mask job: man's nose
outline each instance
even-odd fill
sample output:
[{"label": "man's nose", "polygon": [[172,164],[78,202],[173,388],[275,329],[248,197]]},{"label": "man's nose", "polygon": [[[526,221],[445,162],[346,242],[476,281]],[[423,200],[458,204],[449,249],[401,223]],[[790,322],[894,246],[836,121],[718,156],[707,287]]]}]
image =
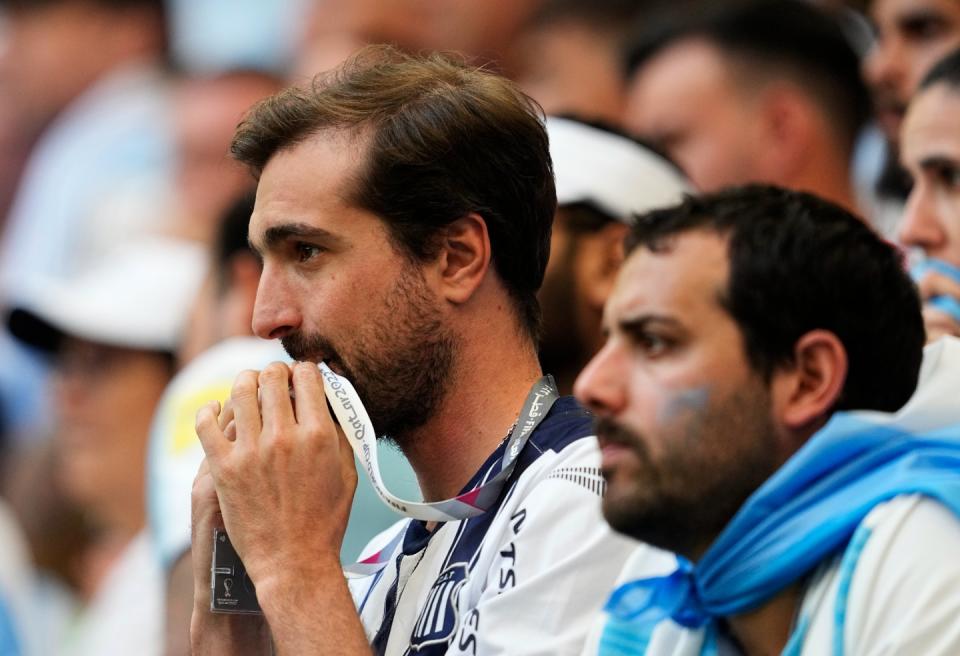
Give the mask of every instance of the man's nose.
[{"label": "man's nose", "polygon": [[922,248],[928,255],[935,256],[944,245],[945,235],[940,218],[937,212],[932,194],[927,185],[922,180],[918,180],[915,184],[908,199],[898,230],[899,239],[904,245]]},{"label": "man's nose", "polygon": [[271,266],[265,264],[259,282],[253,314],[252,327],[254,334],[263,339],[279,339],[300,327],[301,319],[298,302],[286,283],[284,277]]},{"label": "man's nose", "polygon": [[626,399],[625,387],[627,379],[627,372],[623,371],[623,355],[612,341],[608,340],[606,344],[591,360],[577,378],[574,387],[574,394],[583,405],[599,416],[615,415],[622,410]]}]

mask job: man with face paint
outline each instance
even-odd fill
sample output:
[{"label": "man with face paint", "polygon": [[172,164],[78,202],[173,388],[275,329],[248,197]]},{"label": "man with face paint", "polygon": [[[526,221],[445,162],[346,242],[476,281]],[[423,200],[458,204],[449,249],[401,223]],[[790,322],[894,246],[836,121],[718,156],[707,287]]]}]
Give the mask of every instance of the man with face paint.
[{"label": "man with face paint", "polygon": [[[612,533],[598,512],[602,483],[589,415],[569,397],[556,399],[536,360],[539,311],[536,294],[546,268],[556,197],[544,120],[534,103],[503,78],[442,57],[416,58],[382,46],[363,51],[307,88],[293,88],[254,106],[238,129],[231,150],[258,175],[258,188],[248,236],[263,265],[253,316],[253,331],[262,338],[279,339],[296,364],[277,363],[238,375],[227,408],[209,405],[198,413],[197,428],[207,458],[195,481],[193,497],[194,608],[191,633],[194,653],[367,654],[514,654],[579,653],[594,613],[636,544]],[[362,576],[346,584],[338,555],[357,478],[348,437],[356,444],[358,427],[392,439],[412,464],[426,504],[392,501],[410,517],[374,539],[361,557]],[[224,526],[256,589],[263,617],[211,614],[211,540],[216,526]],[[344,410],[340,395],[324,396],[324,384],[347,388],[330,370],[354,383],[360,401],[349,399],[354,415],[338,415],[341,431],[327,409]],[[358,418],[361,401],[373,426]],[[321,380],[320,360],[331,366]]]},{"label": "man with face paint", "polygon": [[889,653],[956,654],[960,648],[960,561],[960,411],[955,400],[960,378],[960,342],[947,338],[923,352],[924,335],[918,295],[895,250],[847,211],[811,195],[763,186],[730,189],[640,217],[628,239],[628,255],[604,314],[609,340],[578,378],[574,393],[595,412],[607,493],[602,504],[605,517],[616,530],[678,554],[677,566],[659,570],[646,563],[632,563],[606,605],[606,623],[598,638],[600,653],[699,654],[826,654],[842,643],[847,654]]}]

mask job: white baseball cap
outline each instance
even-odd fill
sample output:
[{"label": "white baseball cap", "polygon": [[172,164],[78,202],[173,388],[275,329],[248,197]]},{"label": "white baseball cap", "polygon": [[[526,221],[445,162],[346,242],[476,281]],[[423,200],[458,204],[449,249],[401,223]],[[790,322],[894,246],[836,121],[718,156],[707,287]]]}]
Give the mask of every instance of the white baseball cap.
[{"label": "white baseball cap", "polygon": [[548,116],[546,123],[555,176],[558,205],[562,206],[580,202],[591,203],[620,221],[629,222],[637,214],[679,203],[685,194],[694,191],[689,183],[675,166],[655,152],[628,138],[573,120]]},{"label": "white baseball cap", "polygon": [[154,351],[175,352],[192,303],[208,266],[205,249],[197,243],[152,236],[121,245],[88,270],[71,279],[43,279],[17,290],[7,321],[11,333],[23,342],[45,350],[55,350],[63,337],[67,335],[107,345]]}]

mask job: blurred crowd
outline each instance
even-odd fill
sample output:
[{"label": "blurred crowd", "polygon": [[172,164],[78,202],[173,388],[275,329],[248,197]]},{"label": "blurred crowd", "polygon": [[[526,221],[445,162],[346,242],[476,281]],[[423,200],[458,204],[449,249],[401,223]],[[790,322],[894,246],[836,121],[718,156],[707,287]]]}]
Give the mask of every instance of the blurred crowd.
[{"label": "blurred crowd", "polygon": [[[0,352],[0,654],[187,654],[193,580],[190,570],[190,486],[202,455],[193,427],[197,409],[210,398],[227,398],[235,373],[287,358],[278,343],[253,337],[251,323],[261,264],[246,244],[257,181],[227,152],[237,124],[252,105],[290,85],[306,84],[367,44],[390,43],[409,53],[445,51],[507,76],[543,107],[559,195],[549,263],[540,298],[545,318],[539,358],[564,394],[605,339],[600,319],[623,256],[622,242],[634,214],[676,203],[686,193],[760,182],[814,193],[856,213],[886,239],[903,247],[924,299],[928,338],[960,332],[960,94],[956,72],[923,82],[937,63],[960,46],[960,0],[797,1],[593,0],[1,0],[0,5],[0,304],[4,319]],[[369,487],[360,485],[342,554],[351,563],[368,540],[395,520]],[[383,445],[380,457],[388,484],[400,497],[417,498],[416,480],[399,451]]]}]

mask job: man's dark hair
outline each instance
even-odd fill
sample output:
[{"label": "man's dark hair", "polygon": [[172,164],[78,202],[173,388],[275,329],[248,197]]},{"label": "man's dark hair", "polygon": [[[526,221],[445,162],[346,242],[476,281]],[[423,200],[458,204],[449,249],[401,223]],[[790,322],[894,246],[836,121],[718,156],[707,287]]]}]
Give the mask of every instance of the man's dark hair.
[{"label": "man's dark hair", "polygon": [[325,130],[349,131],[369,139],[368,151],[348,200],[382,218],[398,248],[417,261],[435,257],[442,228],[474,211],[485,220],[490,238],[494,268],[514,300],[521,323],[534,338],[538,334],[540,313],[536,297],[549,255],[550,231],[556,204],[552,169],[541,109],[509,81],[490,72],[473,68],[446,56],[413,57],[387,46],[368,46],[333,72],[316,77],[308,88],[290,88],[254,106],[237,130],[231,149],[235,158],[248,165],[257,176],[273,155]]},{"label": "man's dark hair", "polygon": [[861,76],[859,58],[837,19],[805,0],[742,0],[735,2],[681,2],[674,9],[661,11],[647,18],[629,41],[625,54],[626,74],[632,75],[658,54],[681,40],[702,39],[716,47],[725,55],[732,71],[744,73],[746,85],[758,79],[787,79],[793,82],[821,107],[824,114],[836,130],[836,137],[850,150],[861,128],[871,113],[870,95]]},{"label": "man's dark hair", "polygon": [[954,90],[960,90],[960,49],[956,49],[938,61],[924,76],[918,87],[918,93],[931,87],[936,85],[943,84]]},{"label": "man's dark hair", "polygon": [[687,199],[677,207],[650,212],[638,218],[627,240],[627,252],[642,246],[654,252],[669,247],[670,238],[690,230],[711,230],[728,239],[730,277],[719,299],[742,331],[745,350],[753,368],[769,379],[775,370],[792,363],[797,340],[811,330],[824,329],[838,336],[848,356],[848,376],[834,410],[868,409],[892,412],[900,408],[912,394],[917,383],[925,336],[918,294],[898,251],[852,214],[838,206],[810,194],[762,185],[752,185]]}]

